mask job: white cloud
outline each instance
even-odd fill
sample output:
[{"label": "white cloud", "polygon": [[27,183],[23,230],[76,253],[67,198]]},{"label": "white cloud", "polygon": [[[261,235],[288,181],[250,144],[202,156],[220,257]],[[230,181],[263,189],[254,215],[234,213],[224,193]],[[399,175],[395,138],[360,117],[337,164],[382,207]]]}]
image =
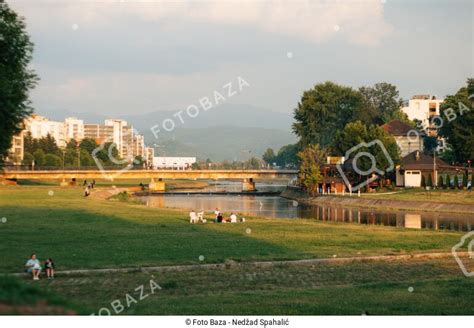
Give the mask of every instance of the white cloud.
[{"label": "white cloud", "polygon": [[[146,1],[126,0],[123,4],[118,0],[82,1],[66,2],[56,1],[50,4],[55,9],[44,16],[42,11],[49,6],[43,6],[48,1],[36,1],[34,6],[28,2],[17,0],[12,3],[26,13],[28,18],[34,20],[32,24],[46,26],[53,16],[69,25],[71,21],[80,25],[104,25],[116,23],[122,18],[134,17],[142,20],[162,23],[164,27],[185,22],[198,23],[209,23],[250,27],[278,35],[286,36],[313,43],[320,43],[328,40],[336,36],[341,36],[352,43],[371,45],[378,44],[384,36],[390,33],[392,27],[384,21],[383,4],[380,0],[300,1],[283,1],[279,0],[269,1],[179,1],[175,2],[161,1]],[[339,26],[341,31],[335,31],[334,26]]]}]

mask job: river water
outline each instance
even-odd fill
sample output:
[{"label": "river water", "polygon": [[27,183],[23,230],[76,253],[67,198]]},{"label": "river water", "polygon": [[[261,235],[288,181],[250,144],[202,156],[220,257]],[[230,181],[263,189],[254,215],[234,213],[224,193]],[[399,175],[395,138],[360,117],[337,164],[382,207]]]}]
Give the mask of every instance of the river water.
[{"label": "river water", "polygon": [[[217,208],[223,212],[238,212],[240,217],[251,216],[258,216],[270,218],[298,218],[334,222],[342,222],[356,224],[392,226],[416,229],[427,229],[461,231],[469,231],[474,230],[474,215],[408,211],[391,211],[371,209],[363,209],[333,206],[312,205],[308,206],[277,196],[222,195],[192,195],[193,190],[179,190],[190,193],[185,195],[154,195],[140,198],[147,206],[165,208],[177,208],[189,210],[212,212]],[[222,182],[212,185],[200,191],[240,191],[241,184],[233,182]],[[257,190],[262,191],[280,191],[287,186],[280,184],[257,184]]]}]

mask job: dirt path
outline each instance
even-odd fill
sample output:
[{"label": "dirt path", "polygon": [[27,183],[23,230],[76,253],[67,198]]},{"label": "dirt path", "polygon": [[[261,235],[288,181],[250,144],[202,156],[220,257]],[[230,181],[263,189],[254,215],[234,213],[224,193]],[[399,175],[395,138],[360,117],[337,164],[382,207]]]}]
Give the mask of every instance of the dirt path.
[{"label": "dirt path", "polygon": [[[87,269],[57,271],[56,274],[61,276],[74,275],[100,274],[105,273],[158,272],[177,272],[190,271],[198,269],[219,269],[245,267],[260,268],[269,268],[281,266],[290,266],[324,264],[338,264],[362,262],[374,262],[383,261],[387,262],[417,260],[421,260],[440,259],[453,257],[452,253],[443,252],[445,253],[428,253],[397,255],[367,256],[361,257],[333,258],[310,259],[281,261],[266,261],[244,262],[226,261],[225,263],[213,264],[180,265],[168,266],[133,267],[123,268]],[[468,252],[459,252],[458,256],[463,257],[468,256]],[[14,276],[26,276],[26,273],[13,273]]]}]

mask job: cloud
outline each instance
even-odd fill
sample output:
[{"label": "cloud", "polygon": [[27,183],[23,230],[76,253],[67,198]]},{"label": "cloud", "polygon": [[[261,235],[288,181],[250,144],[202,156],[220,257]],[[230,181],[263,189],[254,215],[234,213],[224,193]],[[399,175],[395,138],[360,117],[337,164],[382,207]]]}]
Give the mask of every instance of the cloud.
[{"label": "cloud", "polygon": [[[175,2],[161,1],[111,0],[66,2],[57,0],[53,2],[39,1],[21,7],[24,12],[35,10],[37,14],[41,9],[45,10],[45,3],[55,7],[48,15],[35,15],[33,24],[46,26],[52,17],[69,23],[74,22],[80,26],[84,24],[88,26],[92,24],[100,26],[116,23],[117,19],[137,18],[149,22],[159,22],[162,28],[171,28],[183,23],[215,24],[241,26],[312,43],[321,43],[338,36],[342,37],[351,43],[367,45],[376,45],[391,32],[392,28],[384,19],[384,5],[381,0],[312,1],[308,0],[296,1],[257,1],[181,1]],[[18,0],[14,4],[22,5],[29,2]]]}]

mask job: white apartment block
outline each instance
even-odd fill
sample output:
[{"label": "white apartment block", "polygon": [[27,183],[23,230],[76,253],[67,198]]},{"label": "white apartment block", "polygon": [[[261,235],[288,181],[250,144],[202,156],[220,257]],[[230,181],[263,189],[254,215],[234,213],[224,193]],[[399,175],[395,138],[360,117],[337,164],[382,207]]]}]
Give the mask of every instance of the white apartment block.
[{"label": "white apartment block", "polygon": [[84,139],[84,124],[83,120],[78,119],[74,117],[70,117],[65,119],[64,125],[65,131],[65,136],[68,141],[72,139],[76,140],[80,140]]},{"label": "white apartment block", "polygon": [[145,151],[145,146],[144,137],[136,132],[126,121],[118,119],[109,119],[105,120],[104,124],[84,124],[83,120],[73,117],[66,118],[64,122],[51,121],[45,117],[34,114],[25,120],[25,128],[23,132],[13,138],[13,145],[9,152],[9,161],[16,162],[23,160],[24,144],[24,132],[30,132],[33,138],[38,139],[50,135],[55,139],[56,143],[59,147],[65,147],[67,142],[73,139],[79,142],[85,138],[94,139],[98,145],[105,142],[115,143],[119,152],[119,156],[130,160],[137,156],[153,159],[153,154],[148,157],[150,151]]},{"label": "white apartment block", "polygon": [[26,131],[30,132],[33,138],[37,139],[40,138],[45,137],[49,134],[55,139],[58,146],[63,147],[66,145],[64,122],[51,121],[43,116],[33,115],[25,120],[25,125]]},{"label": "white apartment block", "polygon": [[431,121],[434,116],[438,116],[440,113],[439,109],[440,105],[443,101],[442,99],[438,99],[434,96],[430,95],[415,95],[408,101],[408,105],[401,108],[402,111],[407,115],[410,120],[418,120],[422,122],[422,126],[426,131],[429,136],[436,136],[437,134],[436,128]]}]

